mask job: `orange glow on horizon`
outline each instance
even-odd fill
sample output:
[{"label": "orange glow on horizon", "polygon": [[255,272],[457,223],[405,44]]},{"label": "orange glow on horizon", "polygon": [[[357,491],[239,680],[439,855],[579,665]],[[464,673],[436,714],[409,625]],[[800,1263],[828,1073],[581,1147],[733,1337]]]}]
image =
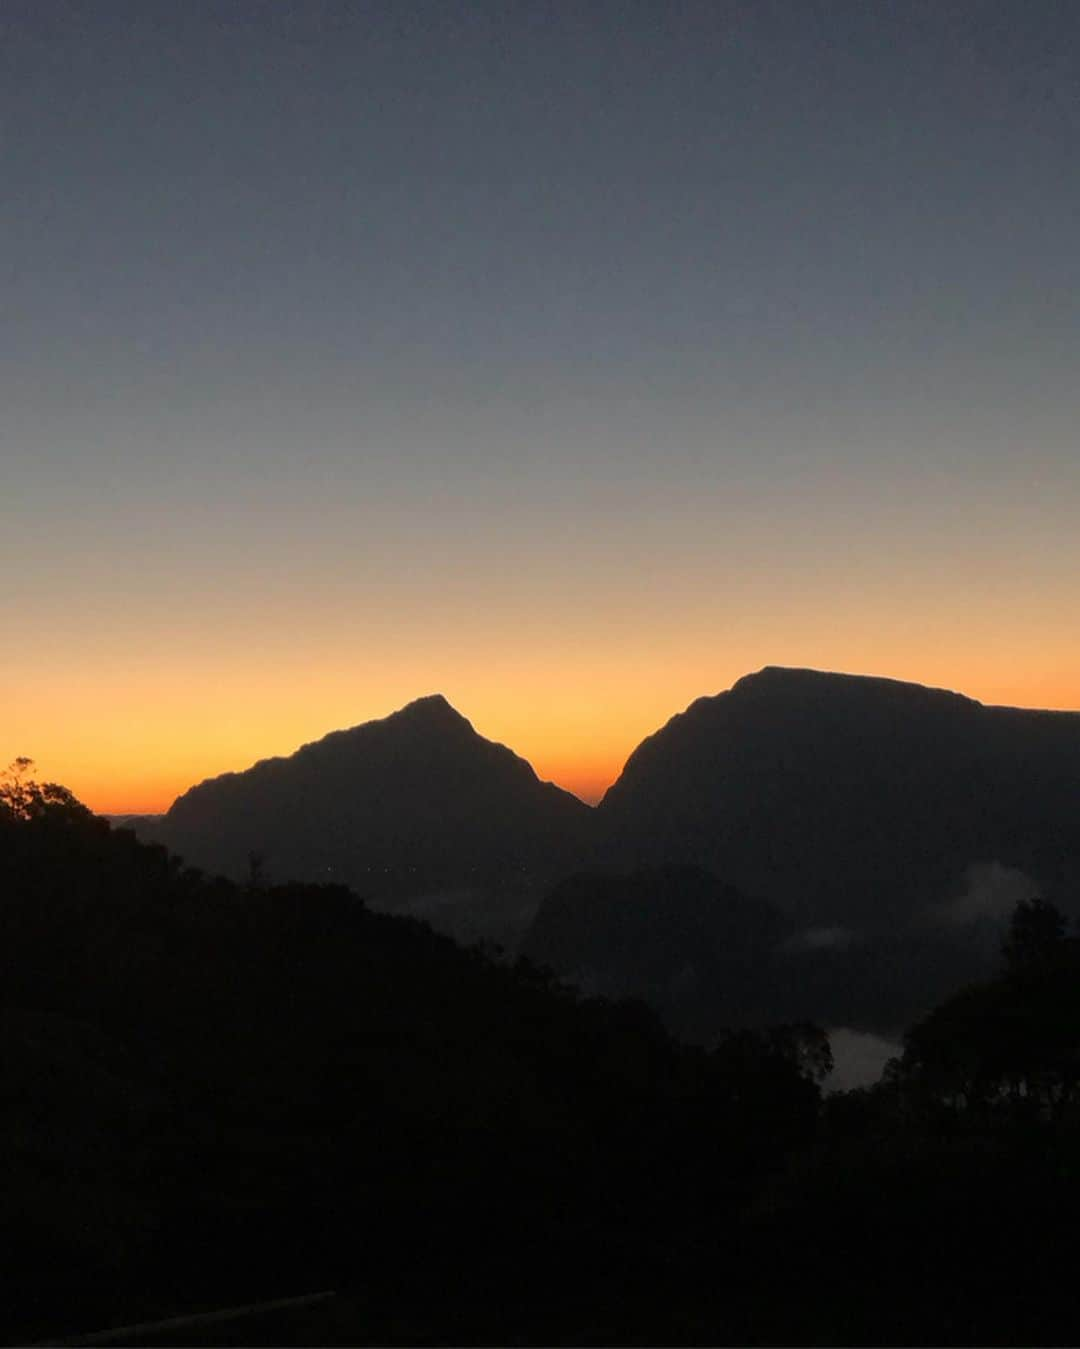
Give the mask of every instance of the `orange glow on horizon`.
[{"label": "orange glow on horizon", "polygon": [[698,697],[716,694],[766,664],[890,677],[957,691],[988,704],[1080,709],[1080,637],[1075,626],[1075,508],[1069,491],[1039,502],[1000,482],[976,502],[914,482],[860,489],[858,479],[797,475],[790,484],[756,496],[717,480],[669,499],[658,487],[568,500],[553,514],[536,503],[459,503],[437,519],[392,502],[370,518],[344,504],[283,523],[224,504],[189,537],[145,535],[121,565],[88,537],[78,565],[50,555],[20,578],[18,607],[9,610],[14,652],[0,672],[0,763],[23,754],[97,810],[112,813],[158,812],[195,783],[395,711],[417,697],[439,692],[483,735],[523,756],[541,777],[594,801],[616,779],[633,748]]},{"label": "orange glow on horizon", "polygon": [[[198,782],[224,772],[244,770],[260,758],[288,754],[331,731],[381,717],[433,688],[397,698],[385,691],[357,707],[351,689],[334,688],[334,695],[290,704],[276,682],[256,696],[251,690],[230,689],[224,679],[214,700],[207,695],[179,698],[160,686],[136,709],[131,700],[124,705],[118,722],[89,716],[80,722],[78,706],[63,719],[41,717],[34,735],[29,717],[17,743],[9,743],[5,763],[20,753],[34,757],[40,778],[62,782],[93,810],[106,814],[154,814],[166,810],[176,797]],[[516,704],[509,688],[446,690],[451,702],[481,735],[504,744],[529,762],[539,775],[594,805],[617,778],[634,747],[699,696],[716,694],[763,663],[845,668],[788,659],[749,664],[712,685],[684,669],[646,689],[632,683],[619,697],[598,695],[574,705],[535,704],[531,719],[529,688]],[[848,666],[848,672],[876,674],[952,689],[987,704],[1069,710],[1080,708],[1080,677],[1075,672],[1003,670],[982,680],[919,676],[914,669],[859,669]],[[490,695],[487,707],[482,706],[481,692]]]}]

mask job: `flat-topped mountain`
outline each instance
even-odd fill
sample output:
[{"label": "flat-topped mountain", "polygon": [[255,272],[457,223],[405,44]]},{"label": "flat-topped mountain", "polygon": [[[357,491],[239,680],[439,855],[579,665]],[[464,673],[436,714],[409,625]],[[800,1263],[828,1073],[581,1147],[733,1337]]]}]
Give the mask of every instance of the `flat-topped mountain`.
[{"label": "flat-topped mountain", "polygon": [[590,821],[591,810],[569,793],[539,780],[529,764],[505,747],[484,739],[440,694],[419,699],[386,718],[330,734],[287,757],[264,760],[247,770],[204,781],[177,799],[154,834],[192,864],[238,878],[248,874],[254,856],[272,879],[333,880],[349,884],[364,896],[389,899],[488,885],[529,884],[557,878],[566,854],[579,850]]},{"label": "flat-topped mountain", "polygon": [[638,746],[597,810],[613,855],[625,864],[692,863],[706,866],[747,893],[760,895],[812,924],[853,923],[887,927],[948,899],[972,864],[992,862],[1027,873],[1044,889],[1066,886],[1080,875],[1080,714],[988,707],[956,694],[886,679],[770,667],[740,680],[727,692],[699,699]]}]

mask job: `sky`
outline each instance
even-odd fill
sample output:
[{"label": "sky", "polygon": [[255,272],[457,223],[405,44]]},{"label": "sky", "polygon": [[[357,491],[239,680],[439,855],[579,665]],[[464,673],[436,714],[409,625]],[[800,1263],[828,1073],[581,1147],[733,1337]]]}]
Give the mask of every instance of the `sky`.
[{"label": "sky", "polygon": [[24,754],[99,811],[160,810],[189,785],[441,691],[485,735],[511,745],[545,777],[595,800],[639,741],[688,703],[770,663],[917,679],[995,703],[1080,709],[1080,378],[1080,10],[1069,0],[824,0],[594,1],[6,0],[0,12],[0,624],[0,758]]}]

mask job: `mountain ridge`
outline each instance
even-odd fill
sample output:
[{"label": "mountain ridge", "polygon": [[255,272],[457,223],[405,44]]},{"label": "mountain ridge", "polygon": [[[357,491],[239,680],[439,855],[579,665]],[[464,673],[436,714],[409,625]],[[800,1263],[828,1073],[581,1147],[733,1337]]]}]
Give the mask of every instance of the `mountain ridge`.
[{"label": "mountain ridge", "polygon": [[721,693],[697,699],[637,747],[598,807],[614,854],[644,866],[676,860],[711,867],[733,883],[792,910],[800,907],[796,889],[806,890],[817,922],[844,922],[846,910],[857,909],[858,866],[848,868],[847,895],[831,905],[827,891],[852,856],[863,858],[862,879],[880,891],[885,909],[911,907],[917,894],[939,897],[969,864],[995,861],[1022,868],[1049,885],[1053,880],[1048,853],[1065,845],[1064,833],[1080,833],[1080,713],[988,706],[961,694],[897,680],[767,666]]},{"label": "mountain ridge", "polygon": [[[293,752],[196,785],[147,833],[195,865],[233,878],[344,882],[374,905],[419,917],[460,939],[524,950],[601,986],[647,995],[662,988],[674,1023],[702,1025],[727,1004],[708,990],[717,979],[745,988],[753,1005],[870,1029],[894,1027],[960,977],[976,977],[1007,905],[1040,892],[1075,909],[1080,887],[1080,714],[988,707],[962,694],[879,677],[766,665],[719,694],[700,697],[641,742],[596,808],[538,777],[531,765],[508,747],[486,739],[439,693],[418,698],[386,717],[331,733]],[[752,946],[756,973],[748,984],[733,974],[741,958],[723,912],[755,913],[731,898],[739,893],[780,915],[787,935],[768,956],[761,941]],[[703,962],[695,881],[685,894],[655,876],[692,874],[687,868],[711,874],[726,895],[701,931],[724,932],[725,953]],[[599,873],[614,879],[574,882],[553,907],[543,901],[567,878]],[[664,913],[686,929],[682,947],[672,941]],[[609,958],[599,952],[597,933],[612,944]],[[652,928],[646,910],[659,903]]]},{"label": "mountain ridge", "polygon": [[[828,690],[836,693],[843,689],[896,694],[899,690],[916,690],[955,705],[984,706],[978,701],[958,692],[889,677],[820,670],[815,668],[768,665],[742,676],[727,689],[714,694],[700,695],[656,730],[643,738],[628,757],[619,775],[598,803],[598,807],[620,783],[627,771],[642,752],[666,732],[693,722],[710,711],[720,700],[774,693],[778,688],[784,691]],[[1062,716],[1080,715],[1064,712]]]},{"label": "mountain ridge", "polygon": [[504,745],[486,739],[439,693],[416,699],[386,717],[331,732],[288,755],[261,760],[245,770],[208,778],[177,797],[151,836],[201,868],[241,880],[254,869],[276,880],[336,880],[386,908],[422,899],[429,904],[422,916],[463,936],[503,940],[507,920],[516,931],[528,920],[543,888],[586,849],[590,808],[557,785],[541,781],[530,764]]},{"label": "mountain ridge", "polygon": [[265,771],[301,758],[311,760],[331,747],[351,745],[359,733],[366,732],[371,726],[406,727],[412,730],[451,732],[463,735],[473,735],[500,750],[527,767],[537,782],[544,786],[551,786],[570,796],[574,794],[552,782],[540,778],[528,761],[504,744],[479,736],[471,722],[453,706],[442,693],[420,696],[383,717],[332,730],[314,740],[303,743],[290,753],[270,756],[257,760],[246,769],[230,770],[202,779],[178,795],[161,817],[167,816],[177,804],[192,793],[210,784],[233,780],[257,771]]},{"label": "mountain ridge", "polygon": [[[739,677],[730,687],[713,694],[700,695],[643,738],[625,759],[619,774],[594,805],[553,780],[541,778],[528,760],[500,741],[487,742],[500,747],[529,767],[537,781],[572,796],[591,812],[600,807],[641,751],[669,729],[723,698],[788,685],[817,683],[821,686],[874,687],[883,690],[917,690],[960,705],[1066,723],[1080,716],[1080,710],[1026,707],[1010,704],[986,703],[958,691],[889,676],[870,675],[808,667],[769,664]],[[376,724],[402,724],[457,725],[479,735],[473,724],[440,692],[421,695],[384,716],[329,731],[289,752],[257,759],[246,768],[227,770],[200,780],[179,794],[164,812],[121,812],[116,818],[163,818],[180,800],[209,783],[236,778],[269,765],[279,764],[328,744],[337,742]]]}]

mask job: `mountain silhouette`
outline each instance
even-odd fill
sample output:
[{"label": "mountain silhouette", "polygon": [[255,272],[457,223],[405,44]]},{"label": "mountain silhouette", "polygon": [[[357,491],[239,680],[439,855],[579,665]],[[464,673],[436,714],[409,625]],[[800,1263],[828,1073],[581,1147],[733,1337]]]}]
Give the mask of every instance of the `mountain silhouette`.
[{"label": "mountain silhouette", "polygon": [[679,1031],[738,1020],[736,1002],[754,1017],[810,1018],[883,1032],[897,1028],[964,981],[979,977],[996,959],[1001,924],[1015,902],[1040,893],[1074,912],[1080,895],[1080,714],[988,707],[958,694],[887,679],[767,666],[719,695],[699,699],[640,744],[596,810],[539,778],[523,759],[484,738],[441,696],[424,697],[386,718],[329,735],[291,755],[201,783],[143,832],[198,866],[232,878],[343,882],[378,906],[412,914],[459,938],[516,947],[588,988],[647,996]]},{"label": "mountain silhouette", "polygon": [[1080,897],[1080,715],[986,707],[961,695],[886,679],[769,667],[714,697],[701,698],[638,747],[594,814],[601,866],[562,884],[546,897],[522,943],[523,952],[588,990],[647,998],[677,1032],[707,1039],[724,1026],[746,1020],[802,1020],[891,1035],[963,983],[988,975],[997,961],[1003,924],[1015,902],[1043,893],[1075,913]]},{"label": "mountain silhouette", "polygon": [[561,875],[567,857],[581,849],[590,823],[591,809],[560,788],[540,781],[528,763],[503,746],[484,739],[440,694],[418,699],[388,717],[332,733],[287,757],[262,760],[246,771],[206,780],[177,799],[152,834],[197,867],[242,879],[254,867],[274,880],[333,881],[349,885],[364,897],[389,903],[425,896],[467,904],[493,885],[503,892],[526,894]]},{"label": "mountain silhouette", "polygon": [[988,707],[961,695],[893,680],[768,666],[715,697],[700,698],[637,748],[596,812],[611,854],[625,865],[689,863],[705,866],[745,893],[761,896],[808,925],[852,924],[874,930],[894,928],[960,897],[971,867],[988,863],[1020,871],[1042,890],[1061,893],[1080,882],[1080,714]]}]

